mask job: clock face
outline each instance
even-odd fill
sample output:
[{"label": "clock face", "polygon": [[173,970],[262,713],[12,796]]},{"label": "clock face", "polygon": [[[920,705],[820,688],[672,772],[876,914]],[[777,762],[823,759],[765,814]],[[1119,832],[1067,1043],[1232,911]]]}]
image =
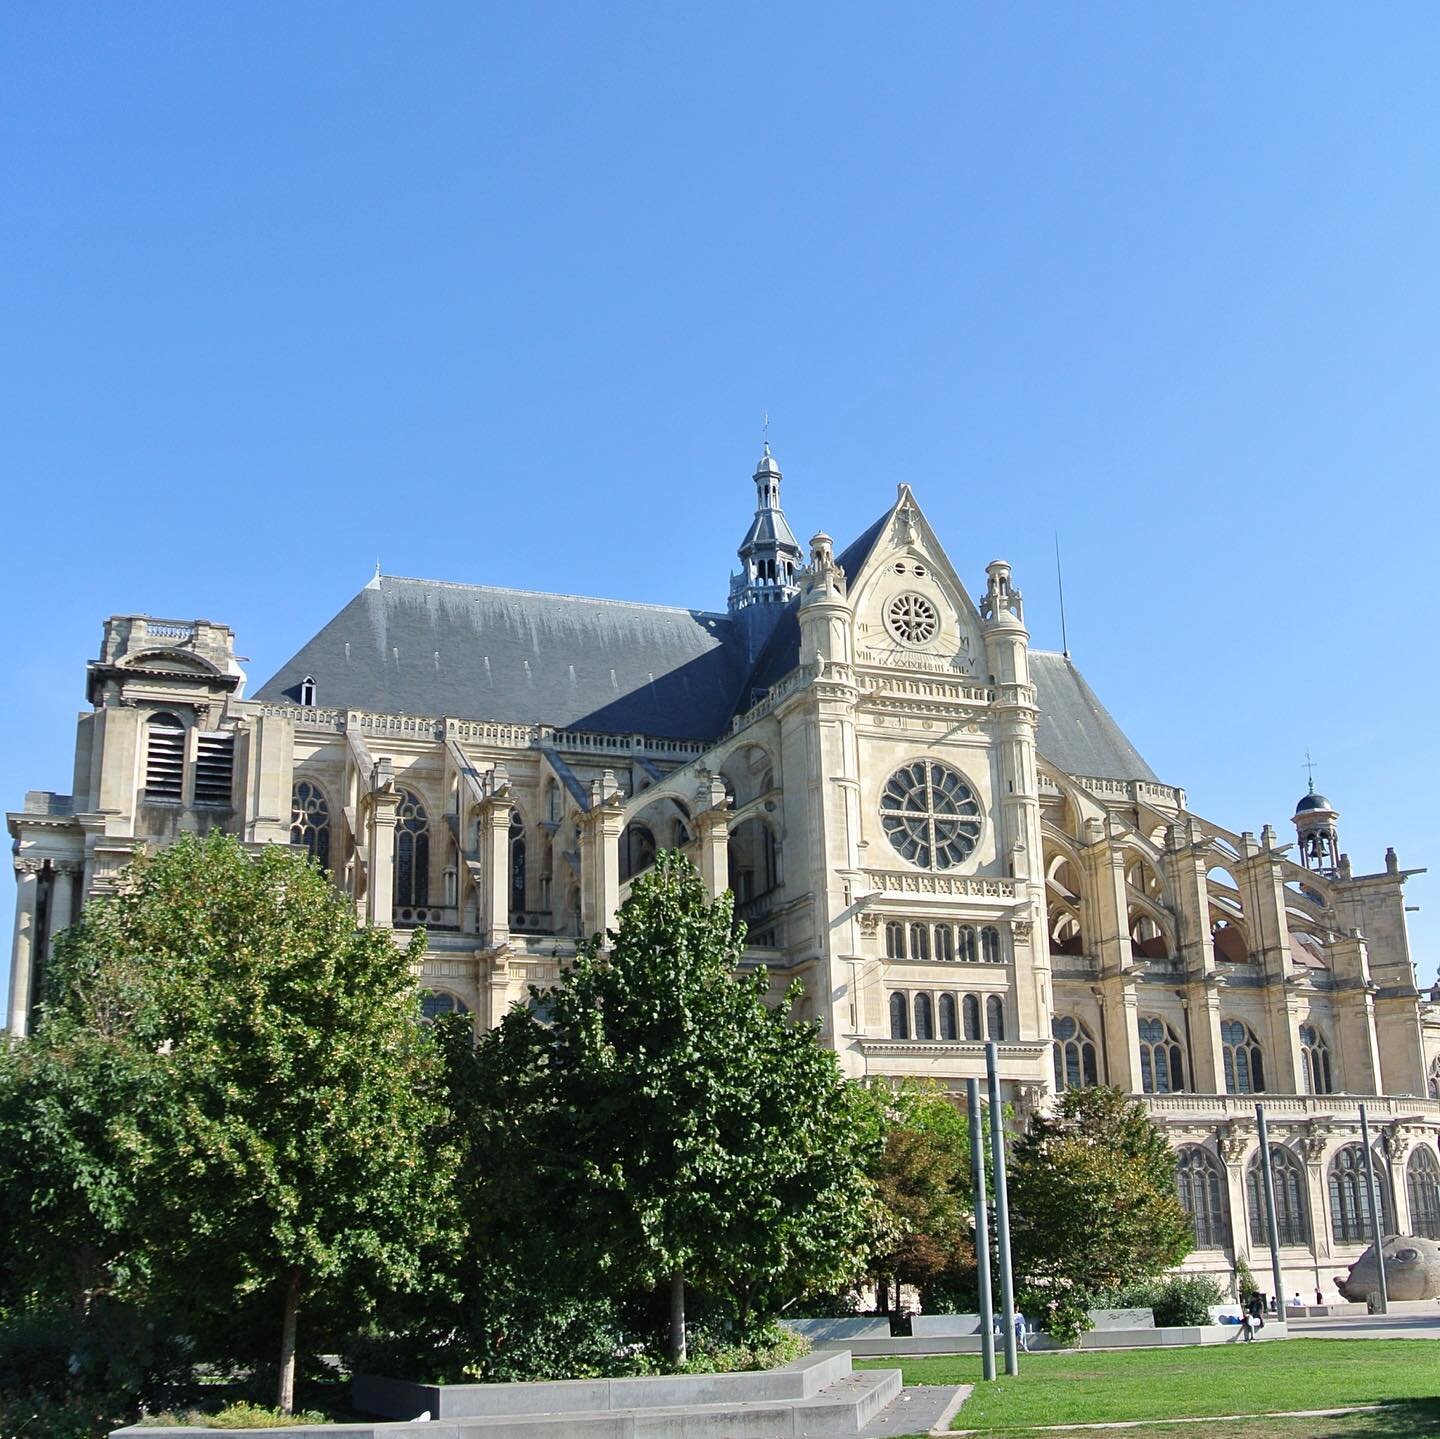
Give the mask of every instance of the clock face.
[{"label": "clock face", "polygon": [[908,647],[918,647],[928,644],[938,636],[941,627],[938,610],[931,600],[924,595],[913,591],[904,591],[892,597],[885,607],[885,623],[890,635],[902,645]]}]

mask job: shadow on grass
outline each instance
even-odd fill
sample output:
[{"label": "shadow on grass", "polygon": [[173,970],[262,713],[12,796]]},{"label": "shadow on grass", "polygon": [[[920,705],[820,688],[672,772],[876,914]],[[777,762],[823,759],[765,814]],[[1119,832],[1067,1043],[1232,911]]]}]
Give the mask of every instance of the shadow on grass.
[{"label": "shadow on grass", "polygon": [[1356,1427],[1353,1431],[1356,1439],[1433,1439],[1440,1434],[1440,1398],[1428,1400],[1398,1401],[1374,1413],[1352,1416],[1356,1421],[1363,1421],[1363,1427]]},{"label": "shadow on grass", "polygon": [[1397,1401],[1376,1411],[1326,1417],[1284,1418],[1255,1415],[1237,1420],[1197,1419],[1114,1429],[1088,1429],[1072,1427],[1058,1429],[1016,1428],[971,1431],[975,1439],[1203,1439],[1277,1439],[1440,1439],[1440,1398]]}]

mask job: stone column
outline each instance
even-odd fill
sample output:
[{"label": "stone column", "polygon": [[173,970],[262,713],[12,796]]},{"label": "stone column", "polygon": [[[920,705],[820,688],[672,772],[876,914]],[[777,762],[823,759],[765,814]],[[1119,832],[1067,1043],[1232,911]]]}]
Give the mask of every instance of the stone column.
[{"label": "stone column", "polygon": [[485,948],[500,951],[510,943],[509,911],[510,849],[509,833],[512,815],[508,773],[503,766],[498,766],[487,776],[487,796],[480,809],[478,835],[484,891],[481,903],[481,931]]},{"label": "stone column", "polygon": [[619,842],[624,824],[624,807],[613,771],[605,770],[601,779],[592,782],[590,808],[582,818],[581,849],[581,891],[583,936],[602,934],[614,926],[619,905]]},{"label": "stone column", "polygon": [[702,785],[696,796],[697,811],[694,816],[693,825],[699,848],[699,870],[711,900],[719,898],[729,887],[728,866],[729,820],[724,806],[726,801],[723,784],[718,778],[713,778],[706,784]]},{"label": "stone column", "polygon": [[1330,1242],[1327,1171],[1325,1156],[1332,1136],[1327,1126],[1311,1121],[1303,1134],[1297,1147],[1305,1163],[1311,1234],[1311,1252],[1317,1263],[1321,1261],[1329,1262]]},{"label": "stone column", "polygon": [[40,862],[32,859],[16,859],[14,863],[17,885],[14,933],[12,949],[9,1019],[9,1031],[12,1038],[24,1038],[29,1031],[30,1002],[34,948],[38,920],[37,907]]},{"label": "stone column", "polygon": [[369,797],[370,811],[368,819],[369,854],[367,868],[367,920],[374,926],[388,928],[393,926],[394,872],[395,838],[399,792],[391,785],[376,789]]},{"label": "stone column", "polygon": [[1411,1148],[1411,1136],[1397,1124],[1391,1124],[1384,1132],[1384,1149],[1393,1204],[1393,1233],[1404,1235],[1413,1233],[1406,1176],[1406,1167]]},{"label": "stone column", "polygon": [[47,953],[53,953],[55,942],[58,936],[71,926],[74,916],[75,877],[83,867],[80,863],[73,861],[56,861],[52,863],[53,873],[48,924]]},{"label": "stone column", "polygon": [[1255,1137],[1253,1132],[1232,1122],[1223,1129],[1218,1140],[1218,1151],[1224,1163],[1231,1225],[1232,1251],[1237,1261],[1243,1258],[1252,1269],[1247,1197],[1245,1183],[1245,1159]]}]

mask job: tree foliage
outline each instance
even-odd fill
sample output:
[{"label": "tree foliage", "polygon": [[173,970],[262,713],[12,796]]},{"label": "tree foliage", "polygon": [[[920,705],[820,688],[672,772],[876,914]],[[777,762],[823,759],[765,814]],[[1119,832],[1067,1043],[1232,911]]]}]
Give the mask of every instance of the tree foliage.
[{"label": "tree foliage", "polygon": [[1175,1190],[1175,1159],[1162,1131],[1151,1121],[1143,1105],[1114,1088],[1088,1087],[1064,1091],[1051,1115],[1037,1117],[1013,1149],[1009,1186],[1014,1263],[1017,1275],[1054,1293],[1077,1293],[1082,1299],[1109,1286],[1157,1275],[1182,1261],[1192,1248],[1193,1232]]},{"label": "tree foliage", "polygon": [[971,1165],[968,1118],[938,1086],[908,1079],[896,1089],[877,1087],[866,1091],[884,1137],[871,1173],[888,1222],[873,1251],[869,1267],[878,1287],[909,1285],[924,1290],[942,1280],[961,1285],[974,1264]]},{"label": "tree foliage", "polygon": [[[67,1294],[81,1309],[103,1292],[138,1302],[163,1298],[196,1318],[259,1306],[272,1315],[275,1354],[291,1339],[298,1309],[340,1304],[362,1311],[380,1293],[419,1282],[421,1250],[446,1226],[452,1152],[433,1140],[444,1111],[439,1056],[418,1023],[413,979],[424,937],[402,953],[386,933],[357,929],[352,907],[305,857],[275,846],[253,854],[235,840],[218,836],[182,841],[131,866],[122,893],[92,902],[56,950],[37,1033],[10,1057],[0,1095],[0,1150],[13,1157],[0,1173],[6,1251],[18,1254],[7,1280],[33,1290]],[[285,1370],[293,1370],[293,1346],[282,1358],[281,1404],[289,1407]]]},{"label": "tree foliage", "polygon": [[497,1101],[489,1117],[477,1116],[474,1142],[493,1151],[500,1135],[512,1157],[480,1208],[504,1212],[506,1183],[543,1191],[538,1206],[561,1218],[568,1260],[617,1295],[648,1286],[690,1285],[726,1308],[745,1328],[807,1290],[846,1283],[859,1270],[873,1214],[872,1188],[865,1171],[879,1142],[833,1054],[817,1042],[817,1025],[792,1021],[792,1003],[769,1005],[764,971],[737,976],[743,942],[728,895],[711,903],[694,868],[678,853],[662,852],[621,909],[616,930],[581,944],[574,963],[532,1009],[518,1008],[480,1042],[473,1062]]}]

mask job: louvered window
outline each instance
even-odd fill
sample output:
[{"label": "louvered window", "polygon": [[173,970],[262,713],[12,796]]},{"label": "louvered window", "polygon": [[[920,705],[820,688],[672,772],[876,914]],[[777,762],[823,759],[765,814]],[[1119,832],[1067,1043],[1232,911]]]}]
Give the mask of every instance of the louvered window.
[{"label": "louvered window", "polygon": [[234,739],[232,734],[201,734],[198,738],[195,775],[194,804],[198,806],[230,807],[232,800]]},{"label": "louvered window", "polygon": [[146,801],[181,802],[183,795],[186,732],[183,723],[172,714],[162,712],[152,715],[146,724],[145,797]]}]

